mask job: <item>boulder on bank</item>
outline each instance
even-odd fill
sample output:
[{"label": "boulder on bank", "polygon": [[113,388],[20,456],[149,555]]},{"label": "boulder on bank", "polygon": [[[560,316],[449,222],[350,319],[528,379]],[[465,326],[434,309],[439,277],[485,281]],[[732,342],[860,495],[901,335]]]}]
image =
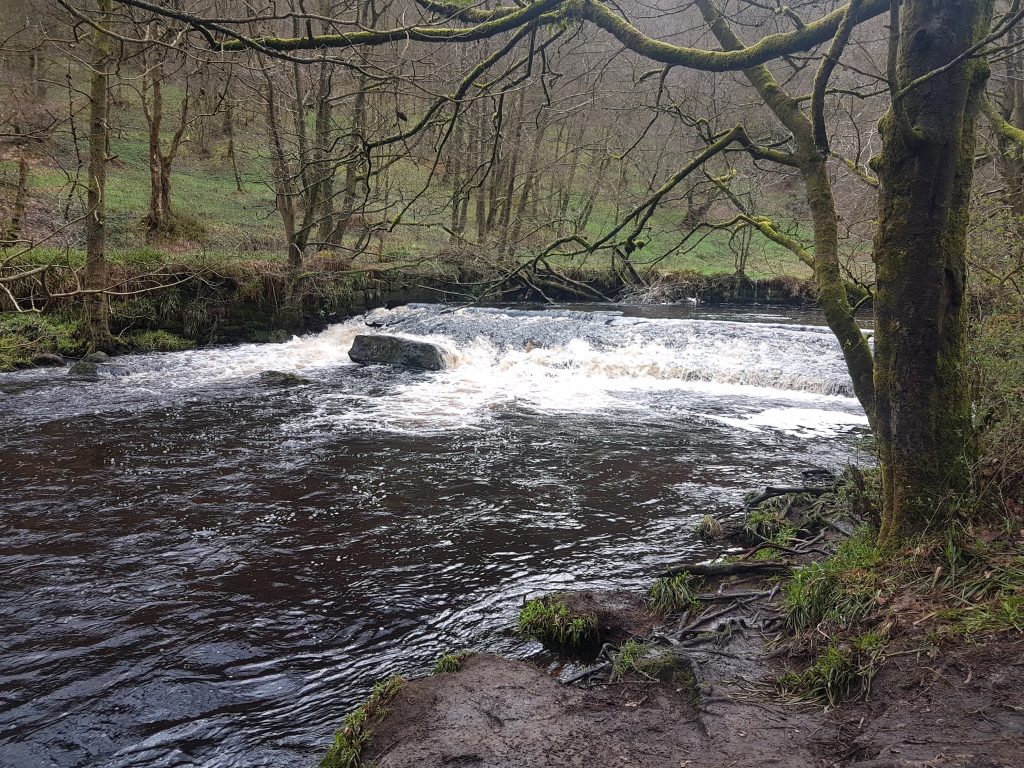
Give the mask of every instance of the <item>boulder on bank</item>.
[{"label": "boulder on bank", "polygon": [[454,358],[449,351],[434,343],[395,336],[383,335],[356,335],[348,355],[354,362],[368,364],[383,364],[408,367],[434,371],[449,368],[454,365]]},{"label": "boulder on bank", "polygon": [[32,365],[36,367],[61,367],[65,365],[65,360],[61,356],[51,353],[44,352],[33,356],[31,360]]}]

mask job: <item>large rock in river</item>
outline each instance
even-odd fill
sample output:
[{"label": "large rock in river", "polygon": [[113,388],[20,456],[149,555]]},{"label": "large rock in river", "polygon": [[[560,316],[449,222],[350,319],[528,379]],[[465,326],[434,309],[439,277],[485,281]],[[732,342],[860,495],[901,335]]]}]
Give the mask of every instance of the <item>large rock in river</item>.
[{"label": "large rock in river", "polygon": [[440,370],[452,367],[454,360],[450,352],[439,345],[429,342],[388,335],[356,335],[348,356],[354,361],[360,363],[375,363],[409,367],[430,370]]}]

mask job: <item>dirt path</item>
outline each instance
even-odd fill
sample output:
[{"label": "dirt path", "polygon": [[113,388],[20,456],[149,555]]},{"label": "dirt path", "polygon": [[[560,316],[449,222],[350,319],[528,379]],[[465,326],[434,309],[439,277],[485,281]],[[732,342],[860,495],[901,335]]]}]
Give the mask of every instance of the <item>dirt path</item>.
[{"label": "dirt path", "polygon": [[458,672],[407,681],[362,754],[367,764],[387,768],[424,768],[428,766],[475,766],[490,768],[537,768],[575,766],[585,768],[753,766],[891,768],[1021,768],[1024,761],[1024,641],[992,643],[919,662],[911,655],[893,658],[876,678],[870,702],[826,712],[823,706],[788,703],[772,693],[766,683],[782,669],[782,663],[769,657],[758,632],[740,631],[718,641],[679,650],[697,672],[696,681],[677,684],[658,682],[603,683],[586,687],[567,685],[531,664],[488,656],[470,656]]}]

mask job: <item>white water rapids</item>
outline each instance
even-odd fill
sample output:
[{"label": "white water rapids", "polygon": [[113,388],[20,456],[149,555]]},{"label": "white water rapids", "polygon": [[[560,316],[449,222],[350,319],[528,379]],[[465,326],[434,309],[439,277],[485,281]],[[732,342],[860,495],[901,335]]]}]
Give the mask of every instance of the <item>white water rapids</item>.
[{"label": "white water rapids", "polygon": [[[387,333],[435,342],[452,351],[457,364],[445,372],[392,375],[376,367],[387,396],[373,386],[321,393],[315,411],[284,427],[288,430],[359,428],[407,433],[483,428],[492,417],[511,408],[547,413],[592,413],[619,410],[649,411],[652,407],[686,408],[687,397],[671,399],[670,392],[691,393],[696,397],[773,401],[762,409],[743,408],[734,413],[692,411],[693,418],[710,418],[746,431],[781,429],[797,435],[826,436],[867,424],[855,400],[836,340],[826,328],[810,325],[701,319],[656,319],[625,316],[617,312],[543,311],[410,305],[391,310],[381,309],[282,344],[223,347],[192,352],[131,356],[116,360],[116,375],[88,385],[109,394],[108,403],[120,402],[118,395],[147,393],[162,402],[203,388],[244,386],[268,370],[293,373],[315,380],[352,364],[347,353],[357,333]],[[74,405],[62,398],[53,405],[57,414]]]}]

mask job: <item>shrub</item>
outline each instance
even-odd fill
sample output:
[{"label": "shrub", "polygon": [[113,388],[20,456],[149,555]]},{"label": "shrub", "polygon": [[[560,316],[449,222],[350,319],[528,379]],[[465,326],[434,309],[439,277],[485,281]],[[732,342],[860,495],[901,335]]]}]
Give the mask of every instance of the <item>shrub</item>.
[{"label": "shrub", "polygon": [[470,655],[468,651],[447,652],[440,656],[435,664],[433,671],[434,674],[444,674],[458,672],[461,668],[463,661]]},{"label": "shrub", "polygon": [[694,588],[695,581],[688,572],[683,572],[670,576],[664,576],[657,579],[649,589],[647,602],[649,610],[660,616],[665,616],[683,612],[688,610],[697,613],[701,611],[702,607]]},{"label": "shrub", "polygon": [[856,535],[842,542],[833,556],[826,560],[812,563],[795,570],[785,588],[784,604],[787,614],[787,626],[796,632],[814,628],[826,621],[845,625],[865,617],[874,603],[878,576],[873,570],[881,559],[871,529],[864,527]]},{"label": "shrub", "polygon": [[537,640],[547,647],[559,650],[580,651],[596,645],[599,641],[598,621],[596,615],[589,613],[574,613],[559,596],[549,596],[529,600],[524,605],[518,617],[518,626],[521,633]]}]

